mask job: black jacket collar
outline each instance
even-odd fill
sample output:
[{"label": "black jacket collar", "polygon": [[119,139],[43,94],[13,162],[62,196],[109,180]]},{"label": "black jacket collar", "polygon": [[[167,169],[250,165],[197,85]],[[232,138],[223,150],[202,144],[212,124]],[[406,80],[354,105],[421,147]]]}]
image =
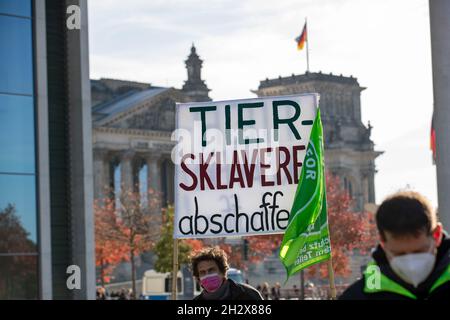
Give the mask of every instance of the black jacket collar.
[{"label": "black jacket collar", "polygon": [[438,248],[437,253],[435,266],[429,277],[416,288],[403,280],[391,269],[384,250],[378,245],[372,256],[375,261],[380,268],[380,271],[386,276],[402,286],[418,297],[426,297],[428,294],[432,286],[450,264],[450,238],[444,232],[441,244]]}]

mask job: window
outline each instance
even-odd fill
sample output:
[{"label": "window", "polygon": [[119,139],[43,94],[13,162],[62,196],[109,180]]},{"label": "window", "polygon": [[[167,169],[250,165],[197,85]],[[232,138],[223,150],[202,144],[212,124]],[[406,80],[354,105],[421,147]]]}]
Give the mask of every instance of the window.
[{"label": "window", "polygon": [[0,14],[4,14],[15,15],[25,17],[31,17],[31,4],[30,0],[0,0]]},{"label": "window", "polygon": [[36,183],[34,175],[0,174],[0,253],[24,253],[37,252],[36,192]]},{"label": "window", "polygon": [[144,164],[140,169],[138,175],[138,179],[139,191],[141,202],[144,207],[147,207],[150,199],[148,199],[149,195],[148,194],[148,178],[147,180],[148,174],[148,168],[147,164]]},{"label": "window", "polygon": [[11,299],[38,299],[38,288],[37,269],[38,257],[35,255],[24,255],[4,256],[0,255],[0,300]]},{"label": "window", "polygon": [[35,176],[0,174],[0,299],[38,299],[38,255],[37,240]]},{"label": "window", "polygon": [[35,169],[34,112],[33,97],[0,94],[0,146],[1,150],[0,155],[0,173],[18,173],[35,174]]},{"label": "window", "polygon": [[352,183],[350,181],[348,184],[348,192],[351,198],[352,197],[353,197],[352,187]]},{"label": "window", "polygon": [[344,188],[346,192],[347,190],[347,194],[348,193],[350,197],[353,197],[353,193],[351,180],[346,178],[345,176],[344,178]]},{"label": "window", "polygon": [[6,93],[28,95],[32,95],[33,93],[32,42],[32,30],[31,19],[25,18],[20,18],[2,15],[0,13],[0,44],[3,50],[0,50],[0,75],[0,93]]},{"label": "window", "polygon": [[[171,292],[172,290],[172,278],[167,277],[166,279],[165,277],[165,292]],[[177,291],[178,293],[182,292],[182,281],[181,277],[177,277]]]}]

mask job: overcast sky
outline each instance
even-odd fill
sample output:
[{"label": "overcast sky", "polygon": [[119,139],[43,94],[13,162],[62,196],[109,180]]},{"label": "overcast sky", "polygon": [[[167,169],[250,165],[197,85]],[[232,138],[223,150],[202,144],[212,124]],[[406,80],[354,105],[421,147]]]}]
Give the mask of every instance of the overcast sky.
[{"label": "overcast sky", "polygon": [[255,97],[249,90],[257,88],[261,79],[305,73],[306,67],[305,51],[297,51],[294,39],[299,35],[307,16],[311,71],[356,76],[361,86],[368,88],[361,95],[363,123],[371,122],[373,139],[377,150],[386,152],[377,159],[376,194],[378,203],[390,193],[408,187],[424,194],[437,206],[436,175],[429,148],[430,127],[433,104],[428,0],[280,0],[276,1],[250,0],[217,1],[193,0],[180,1],[156,0],[89,0],[90,61],[91,78],[105,77],[146,82],[156,85],[181,88],[187,77],[184,63],[193,41],[204,64],[202,76],[211,90],[210,95],[214,100]]}]

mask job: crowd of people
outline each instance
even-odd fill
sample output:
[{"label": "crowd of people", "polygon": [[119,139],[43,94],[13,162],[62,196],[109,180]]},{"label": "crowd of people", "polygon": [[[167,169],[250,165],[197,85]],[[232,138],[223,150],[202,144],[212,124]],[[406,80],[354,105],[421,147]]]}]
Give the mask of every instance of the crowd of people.
[{"label": "crowd of people", "polygon": [[104,287],[98,287],[96,293],[96,299],[99,300],[135,300],[134,295],[131,289],[127,289],[123,288],[119,290],[113,290],[109,293]]},{"label": "crowd of people", "polygon": [[316,286],[311,282],[305,283],[304,292],[302,295],[302,291],[298,286],[294,284],[291,288],[281,288],[280,282],[277,282],[271,287],[267,281],[262,284],[258,284],[256,288],[261,294],[264,300],[300,300],[304,299],[308,300],[327,299],[329,291],[328,285],[324,285]]},{"label": "crowd of people", "polygon": [[279,282],[275,283],[275,285],[271,287],[270,287],[268,282],[265,282],[261,285],[257,285],[256,289],[260,292],[264,300],[280,300],[281,298],[281,291],[280,289],[281,287]]}]

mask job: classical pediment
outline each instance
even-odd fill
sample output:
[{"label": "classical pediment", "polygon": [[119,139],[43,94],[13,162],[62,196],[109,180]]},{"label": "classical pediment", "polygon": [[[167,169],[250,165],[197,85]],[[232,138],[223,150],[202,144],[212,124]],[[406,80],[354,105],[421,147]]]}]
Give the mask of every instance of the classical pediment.
[{"label": "classical pediment", "polygon": [[[105,106],[101,107],[94,111],[94,116],[97,114],[96,126],[133,129],[161,131],[173,131],[175,128],[175,104],[178,102],[189,102],[190,98],[181,91],[173,88],[160,88],[156,89],[151,89],[136,93],[128,97]],[[103,117],[97,115],[99,114],[103,115]]]},{"label": "classical pediment", "polygon": [[172,97],[168,96],[158,100],[157,102],[150,104],[148,108],[134,114],[120,123],[120,127],[123,127],[135,129],[151,130],[164,131],[173,131],[175,128],[175,105],[176,101]]}]

